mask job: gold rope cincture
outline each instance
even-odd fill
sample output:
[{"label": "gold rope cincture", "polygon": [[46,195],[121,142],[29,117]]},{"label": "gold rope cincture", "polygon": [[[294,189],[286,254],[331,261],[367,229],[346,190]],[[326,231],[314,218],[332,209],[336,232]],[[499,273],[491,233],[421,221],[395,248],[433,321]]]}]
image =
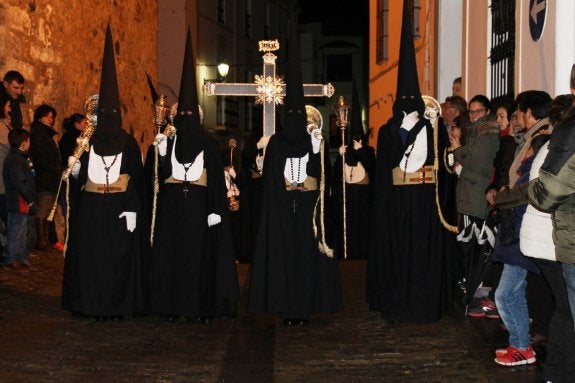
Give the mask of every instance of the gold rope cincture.
[{"label": "gold rope cincture", "polygon": [[156,217],[157,203],[157,199],[159,191],[158,166],[159,158],[159,151],[158,146],[155,146],[154,151],[154,185],[153,202],[152,219],[151,223],[150,242],[151,246],[153,246],[154,240],[155,225]]},{"label": "gold rope cincture", "polygon": [[435,200],[439,218],[443,226],[448,230],[454,233],[459,233],[458,227],[449,224],[445,219],[443,215],[439,199],[439,182],[438,171],[439,167],[438,146],[438,118],[436,118],[433,124],[433,128],[434,134],[433,133],[434,149],[434,161],[433,170],[434,168],[436,182],[435,183]]},{"label": "gold rope cincture", "polygon": [[[345,150],[342,156],[342,185],[343,183],[342,190],[342,198],[343,220],[343,241],[344,259],[347,259],[347,229],[346,194],[346,182],[345,165],[346,167],[345,158]],[[346,126],[342,124],[341,131],[342,141],[345,145],[346,140],[345,139]],[[323,175],[323,168],[322,173]],[[323,162],[323,156],[322,159]]]},{"label": "gold rope cincture", "polygon": [[320,252],[331,258],[335,257],[334,256],[334,251],[328,245],[325,240],[325,233],[324,210],[324,202],[325,180],[325,162],[324,157],[325,151],[324,146],[324,142],[322,139],[320,148],[321,162],[320,194],[318,199],[314,208],[313,220],[313,224],[314,238],[318,239],[318,231],[315,219],[318,205],[319,202],[320,208],[320,220],[321,238],[319,239],[318,246]]},{"label": "gold rope cincture", "polygon": [[69,198],[70,191],[69,182],[69,178],[66,183],[65,197],[66,199],[66,236],[64,245],[63,256],[65,257],[67,252],[69,235],[69,224],[70,210],[71,208]]}]

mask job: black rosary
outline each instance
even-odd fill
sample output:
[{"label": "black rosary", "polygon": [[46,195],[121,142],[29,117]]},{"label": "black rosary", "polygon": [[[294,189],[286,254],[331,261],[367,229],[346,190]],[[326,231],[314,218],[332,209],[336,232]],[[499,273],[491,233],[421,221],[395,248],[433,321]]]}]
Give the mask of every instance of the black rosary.
[{"label": "black rosary", "polygon": [[[300,180],[301,166],[301,158],[298,159],[297,178],[294,179],[294,175],[293,158],[290,158],[290,171],[291,175],[292,183],[291,185],[293,189],[297,188],[299,184],[298,181]],[[297,204],[294,197],[292,201],[292,205],[293,213],[295,214],[296,212]]]},{"label": "black rosary", "polygon": [[293,158],[290,158],[290,169],[292,182],[292,186],[293,188],[297,188],[299,184],[300,175],[301,169],[301,159],[298,159],[297,177],[298,178],[294,179],[294,175]]},{"label": "black rosary", "polygon": [[411,144],[410,147],[404,154],[406,158],[405,166],[403,174],[403,182],[405,182],[406,178],[407,170],[407,166],[409,159],[410,156],[414,148],[415,144],[415,142]]},{"label": "black rosary", "polygon": [[106,172],[106,176],[104,193],[107,194],[109,193],[109,171],[114,164],[115,164],[118,157],[118,154],[116,154],[111,164],[108,167],[103,156],[100,157],[103,163],[105,172]]},{"label": "black rosary", "polygon": [[191,163],[186,166],[185,164],[182,165],[185,171],[184,176],[184,186],[182,190],[183,190],[185,198],[187,198],[187,192],[189,191],[188,187],[189,183],[187,180],[187,173],[193,163]]}]

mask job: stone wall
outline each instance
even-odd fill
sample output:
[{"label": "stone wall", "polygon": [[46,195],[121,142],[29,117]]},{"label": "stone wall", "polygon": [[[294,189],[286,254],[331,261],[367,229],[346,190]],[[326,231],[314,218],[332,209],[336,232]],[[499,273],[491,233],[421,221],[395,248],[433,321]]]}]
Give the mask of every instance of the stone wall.
[{"label": "stone wall", "polygon": [[98,0],[92,1],[70,0],[2,0],[0,6],[0,77],[9,69],[19,70],[26,78],[25,91],[27,102],[23,107],[25,126],[31,121],[34,108],[43,103],[49,103],[58,110],[58,118],[56,124],[59,129],[64,117],[75,112],[83,112],[85,97],[98,92],[103,48],[107,22],[110,20],[115,47],[116,61],[124,128],[133,134],[143,148],[152,141],[155,134],[152,119],[151,98],[146,79],[146,71],[153,79],[157,79],[157,45],[158,25],[157,21],[158,7],[157,0]]}]

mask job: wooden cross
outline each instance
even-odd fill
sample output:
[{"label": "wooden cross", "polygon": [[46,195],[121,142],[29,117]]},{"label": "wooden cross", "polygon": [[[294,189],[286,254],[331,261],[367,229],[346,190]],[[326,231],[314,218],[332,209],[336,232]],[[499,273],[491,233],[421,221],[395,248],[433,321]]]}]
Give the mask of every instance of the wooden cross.
[{"label": "wooden cross", "polygon": [[[271,52],[279,50],[279,43],[277,39],[272,41],[263,40],[259,42],[259,51],[264,52],[263,59],[263,70],[262,75],[255,75],[255,79],[254,83],[229,83],[207,82],[204,88],[205,94],[209,96],[256,96],[256,104],[263,104],[263,136],[272,136],[275,132],[275,106],[283,103],[283,99],[286,94],[286,85],[282,78],[276,76],[276,62],[277,56]],[[332,84],[304,84],[304,97],[331,97],[335,90]]]}]

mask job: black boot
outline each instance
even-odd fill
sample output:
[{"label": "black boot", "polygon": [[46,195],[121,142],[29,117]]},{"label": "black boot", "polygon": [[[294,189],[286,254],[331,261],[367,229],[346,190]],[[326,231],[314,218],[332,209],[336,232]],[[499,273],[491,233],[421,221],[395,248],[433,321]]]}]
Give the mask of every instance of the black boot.
[{"label": "black boot", "polygon": [[35,219],[36,231],[37,235],[36,246],[36,250],[44,252],[52,252],[53,250],[51,245],[48,239],[48,221],[42,218],[36,217]]}]

